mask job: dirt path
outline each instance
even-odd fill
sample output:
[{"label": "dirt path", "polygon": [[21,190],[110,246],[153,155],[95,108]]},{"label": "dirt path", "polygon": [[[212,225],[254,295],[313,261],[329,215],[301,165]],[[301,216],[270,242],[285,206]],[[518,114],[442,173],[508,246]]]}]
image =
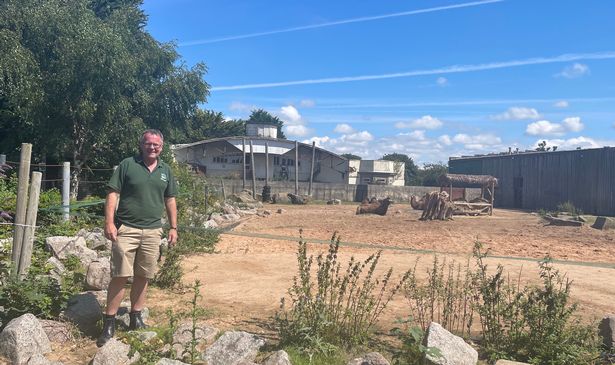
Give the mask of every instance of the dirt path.
[{"label": "dirt path", "polygon": [[[432,254],[412,252],[411,250],[432,250],[440,252],[439,257],[466,263],[475,240],[480,240],[495,255],[516,257],[512,259],[490,258],[486,261],[493,269],[498,263],[515,276],[520,270],[522,281],[537,281],[538,266],[536,261],[548,254],[558,260],[570,260],[576,263],[558,262],[555,266],[574,280],[573,299],[579,302],[582,315],[589,320],[598,319],[607,313],[615,312],[615,286],[611,283],[615,265],[615,232],[604,232],[585,227],[546,227],[537,216],[522,212],[496,210],[493,217],[460,217],[448,222],[418,222],[418,212],[411,211],[408,206],[394,205],[386,217],[369,215],[354,216],[355,207],[350,205],[334,206],[313,205],[309,206],[283,206],[284,213],[263,218],[255,216],[243,222],[231,232],[222,235],[216,255],[195,255],[184,260],[183,266],[186,271],[184,282],[188,284],[199,278],[203,284],[203,305],[215,312],[213,320],[222,328],[249,327],[258,332],[271,334],[267,326],[296,274],[296,242],[301,228],[306,239],[326,243],[335,230],[339,232],[344,242],[369,244],[384,249],[379,268],[382,272],[391,266],[398,277],[419,259],[418,272],[423,275],[431,266]],[[382,322],[385,327],[399,317],[409,315],[408,304],[402,296],[398,296],[383,315]],[[158,292],[153,294],[156,312],[161,312],[163,307],[178,306],[189,296],[169,296]],[[364,260],[375,248],[341,247],[340,259],[343,263],[352,256]],[[309,244],[312,254],[327,248],[324,243]],[[249,237],[255,234],[278,238]],[[278,239],[290,236],[290,240]]]}]

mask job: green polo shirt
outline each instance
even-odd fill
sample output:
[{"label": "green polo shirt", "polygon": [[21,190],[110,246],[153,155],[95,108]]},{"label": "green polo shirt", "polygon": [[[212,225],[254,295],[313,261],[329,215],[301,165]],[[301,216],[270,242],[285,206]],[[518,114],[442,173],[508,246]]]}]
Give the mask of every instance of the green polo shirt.
[{"label": "green polo shirt", "polygon": [[146,229],[162,227],[161,218],[165,209],[164,198],[177,196],[177,185],[169,165],[159,159],[157,166],[151,174],[140,156],[135,156],[123,160],[113,174],[107,185],[108,189],[120,193],[119,205],[115,216],[117,221],[130,227]]}]

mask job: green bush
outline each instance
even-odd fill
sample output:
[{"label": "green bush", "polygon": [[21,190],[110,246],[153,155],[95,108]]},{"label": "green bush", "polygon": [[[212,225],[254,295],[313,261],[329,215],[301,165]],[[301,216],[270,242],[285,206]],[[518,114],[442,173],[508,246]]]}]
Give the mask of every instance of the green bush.
[{"label": "green bush", "polygon": [[399,339],[401,343],[400,348],[393,353],[393,365],[422,365],[425,355],[429,355],[436,358],[441,356],[441,353],[439,349],[432,347],[427,347],[422,344],[423,339],[425,335],[424,329],[414,324],[414,322],[411,318],[407,320],[398,320],[398,323],[402,324],[402,327],[396,327],[392,329],[391,333]]},{"label": "green bush", "polygon": [[582,215],[582,211],[575,207],[574,204],[570,201],[566,201],[566,202],[558,204],[556,208],[557,212],[560,213],[567,213],[571,215],[576,217],[577,216]]},{"label": "green bush", "polygon": [[[352,257],[344,270],[338,259],[340,239],[335,233],[330,242],[327,256],[321,254],[316,257],[316,280],[314,284],[312,273],[313,256],[307,256],[307,245],[303,238],[299,240],[297,259],[298,263],[298,276],[294,278],[292,287],[288,290],[291,304],[288,309],[282,297],[280,310],[276,315],[276,321],[282,346],[294,346],[309,354],[333,354],[341,347],[350,347],[365,343],[370,335],[370,331],[389,302],[408,278],[409,273],[403,276],[399,283],[390,288],[392,269],[378,279],[374,275],[380,256],[380,252],[373,254],[364,261],[357,261]],[[365,268],[367,272],[363,275]]]}]

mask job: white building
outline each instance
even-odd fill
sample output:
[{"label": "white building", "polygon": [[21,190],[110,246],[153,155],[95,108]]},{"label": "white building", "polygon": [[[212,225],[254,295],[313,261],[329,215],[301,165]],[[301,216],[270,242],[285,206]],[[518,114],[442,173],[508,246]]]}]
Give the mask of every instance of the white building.
[{"label": "white building", "polygon": [[375,160],[349,160],[334,153],[309,144],[277,138],[277,127],[273,125],[257,124],[246,124],[246,136],[239,136],[210,139],[188,144],[175,145],[171,147],[176,161],[189,164],[204,175],[226,177],[241,179],[244,166],[247,180],[252,178],[251,148],[254,156],[255,176],[256,180],[264,180],[267,176],[269,181],[284,180],[294,181],[298,171],[298,181],[309,181],[312,164],[312,155],[314,155],[313,182],[353,184],[379,184],[404,185],[403,165],[391,161]]}]

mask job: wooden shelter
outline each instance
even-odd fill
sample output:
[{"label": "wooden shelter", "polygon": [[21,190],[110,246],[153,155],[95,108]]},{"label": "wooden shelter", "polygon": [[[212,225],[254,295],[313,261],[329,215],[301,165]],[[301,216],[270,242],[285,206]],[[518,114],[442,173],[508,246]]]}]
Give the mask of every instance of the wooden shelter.
[{"label": "wooden shelter", "polygon": [[[441,186],[441,191],[448,188],[449,200],[455,205],[458,210],[468,214],[479,214],[484,213],[493,214],[493,208],[495,191],[498,181],[494,176],[486,175],[447,174],[440,175],[438,181]],[[480,186],[481,190],[481,197],[476,201],[469,202],[465,200],[465,192],[463,195],[463,201],[453,200],[453,185],[466,187],[471,186]],[[487,200],[485,196],[486,191],[490,199]]]}]

